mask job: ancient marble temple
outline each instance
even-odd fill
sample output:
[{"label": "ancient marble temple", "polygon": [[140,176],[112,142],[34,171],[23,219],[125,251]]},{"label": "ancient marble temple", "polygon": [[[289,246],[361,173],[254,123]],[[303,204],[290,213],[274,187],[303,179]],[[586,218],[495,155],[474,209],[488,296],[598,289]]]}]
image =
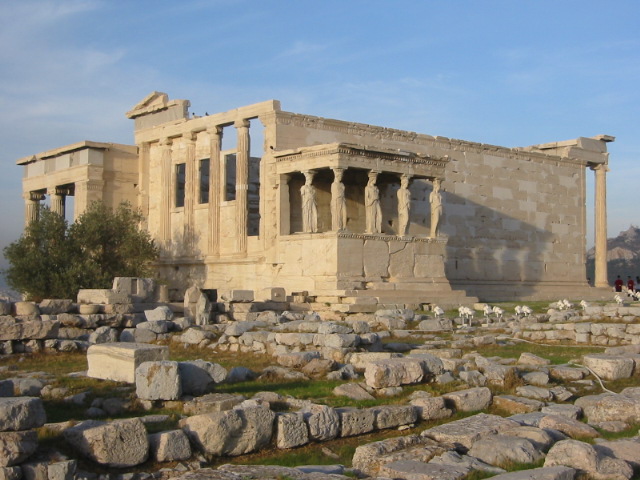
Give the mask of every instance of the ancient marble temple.
[{"label": "ancient marble temple", "polygon": [[586,171],[595,171],[596,287],[606,287],[606,143],[614,139],[604,135],[520,148],[507,148],[282,111],[278,101],[268,101],[216,114],[190,115],[188,100],[170,100],[165,93],[153,92],[126,114],[135,123],[135,146],[86,141],[18,160],[25,170],[23,182],[27,222],[36,218],[38,205],[49,195],[51,208],[63,214],[67,197],[74,196],[74,215],[78,215],[92,199],[115,205],[126,199],[143,212],[146,227],[163,250],[157,265],[158,275],[167,281],[177,296],[191,285],[220,290],[284,287],[287,293],[305,291],[318,296],[373,297],[390,303],[431,302],[477,296],[485,300],[547,298],[589,292],[585,271],[586,241]]}]

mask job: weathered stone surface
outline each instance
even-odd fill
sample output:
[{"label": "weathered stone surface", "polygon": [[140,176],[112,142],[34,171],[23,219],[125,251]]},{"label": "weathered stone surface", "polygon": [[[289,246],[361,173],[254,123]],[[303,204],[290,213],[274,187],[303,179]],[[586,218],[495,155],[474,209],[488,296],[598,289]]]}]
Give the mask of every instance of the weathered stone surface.
[{"label": "weathered stone surface", "polygon": [[620,356],[600,354],[583,355],[583,361],[584,365],[592,370],[596,375],[605,380],[616,380],[624,378],[628,378],[632,375],[634,368],[634,363],[633,359],[625,356]]},{"label": "weathered stone surface", "polygon": [[412,405],[387,405],[383,406],[375,407],[375,428],[380,429],[395,428],[400,426],[413,424],[417,421],[418,415],[417,409]]},{"label": "weathered stone surface", "polygon": [[352,399],[357,400],[372,400],[375,398],[363,388],[363,387],[356,383],[346,383],[338,386],[333,389],[333,394],[337,396],[345,396]]},{"label": "weathered stone surface", "polygon": [[513,383],[518,377],[517,371],[515,367],[507,365],[494,364],[490,364],[483,367],[482,371],[486,377],[489,384],[502,387],[505,387]]},{"label": "weathered stone surface", "polygon": [[198,359],[199,360],[179,362],[178,366],[183,394],[200,396],[210,392],[214,389],[215,384],[221,383],[226,379],[227,375],[226,369],[218,364]]},{"label": "weathered stone surface", "polygon": [[118,341],[119,333],[117,329],[106,326],[102,326],[97,328],[90,334],[89,339],[89,343],[93,344],[97,344],[114,343]]},{"label": "weathered stone surface", "polygon": [[404,358],[392,358],[392,359],[376,361],[367,364],[365,370],[364,374],[367,385],[373,388],[379,388],[394,387],[409,384],[420,383],[425,377],[425,370],[423,361],[418,359]]},{"label": "weathered stone surface", "polygon": [[576,420],[579,418],[582,413],[582,409],[578,406],[567,404],[552,404],[542,407],[541,412],[547,414],[564,416],[571,419]]},{"label": "weathered stone surface", "polygon": [[32,397],[0,397],[0,432],[5,431],[27,430],[40,427],[46,422],[46,414],[41,399]]},{"label": "weathered stone surface", "polygon": [[427,421],[441,419],[450,417],[453,413],[453,411],[446,407],[444,398],[440,396],[436,397],[421,396],[411,400],[410,404],[416,407],[419,417],[423,420]]},{"label": "weathered stone surface", "polygon": [[460,480],[469,472],[468,468],[462,466],[446,464],[426,463],[413,460],[401,460],[385,464],[380,470],[380,474],[394,479],[417,480]]},{"label": "weathered stone surface", "polygon": [[397,437],[375,442],[357,447],[352,460],[353,467],[371,476],[376,476],[383,465],[399,460],[406,459],[417,460],[426,462],[435,456],[443,453],[451,447],[450,445],[441,444],[427,438],[423,438],[417,435],[408,435],[410,436]]},{"label": "weathered stone surface", "polygon": [[144,362],[149,361],[159,361],[168,359],[168,348],[165,346],[161,346],[133,343],[111,343],[107,344],[93,345],[87,351],[88,370],[87,376],[94,378],[132,383],[135,383],[135,372],[137,367]]},{"label": "weathered stone surface", "polygon": [[309,439],[308,427],[301,413],[278,413],[276,419],[276,444],[278,448],[285,449],[292,448],[304,445],[308,443]]},{"label": "weathered stone surface", "polygon": [[491,404],[492,398],[492,394],[490,389],[486,387],[477,387],[475,388],[467,389],[449,393],[441,396],[445,399],[446,406],[453,409],[456,411],[468,412],[482,410],[486,408]]},{"label": "weathered stone surface", "polygon": [[18,301],[13,304],[14,311],[16,316],[33,316],[38,315],[41,313],[38,306],[35,302],[23,301]]},{"label": "weathered stone surface", "polygon": [[35,430],[23,430],[25,431],[7,432],[0,432],[0,467],[9,467],[22,463],[36,451],[38,444],[37,434]]},{"label": "weathered stone surface", "polygon": [[504,469],[490,465],[474,457],[467,455],[462,455],[454,451],[448,451],[434,458],[429,463],[438,464],[442,464],[453,465],[466,468],[470,471],[475,470],[495,474],[505,473]]},{"label": "weathered stone surface", "polygon": [[528,352],[523,352],[520,356],[517,362],[518,364],[529,365],[535,365],[542,366],[551,364],[550,360],[540,357],[532,353]]},{"label": "weathered stone surface", "polygon": [[304,407],[301,411],[309,428],[310,439],[317,441],[326,441],[335,438],[339,432],[340,425],[338,413],[331,407],[324,405],[312,404]]},{"label": "weathered stone surface", "polygon": [[[337,365],[335,361],[330,359],[319,358],[315,358],[301,368],[301,372],[311,378],[316,378],[323,377],[329,374]],[[341,368],[349,367],[353,368],[352,364]]]},{"label": "weathered stone surface", "polygon": [[602,439],[596,439],[596,443],[599,449],[608,455],[625,461],[631,465],[633,469],[637,471],[640,470],[640,437],[636,436],[631,438],[609,441]]},{"label": "weathered stone surface", "polygon": [[180,425],[186,433],[192,443],[200,450],[207,455],[220,456],[224,455],[235,456],[253,452],[267,445],[272,436],[275,413],[265,407],[257,406],[258,407],[239,408],[228,411],[192,416],[181,421]]},{"label": "weathered stone surface", "polygon": [[501,474],[491,478],[495,480],[573,480],[577,471],[573,468],[562,466],[552,466],[512,472]]},{"label": "weathered stone surface", "polygon": [[493,398],[493,404],[497,407],[506,411],[512,414],[523,413],[538,411],[544,406],[544,403],[533,399],[523,397],[508,395],[498,395]]},{"label": "weathered stone surface", "polygon": [[592,427],[577,420],[572,419],[565,416],[555,415],[547,415],[540,420],[538,427],[545,429],[552,429],[557,430],[567,435],[572,438],[594,438],[599,436],[598,432]]},{"label": "weathered stone surface", "polygon": [[500,433],[505,430],[514,428],[520,425],[516,422],[496,415],[482,414],[478,414],[473,416],[434,427],[423,431],[421,435],[425,437],[431,438],[439,442],[462,445],[468,449],[483,435]]},{"label": "weathered stone surface", "polygon": [[309,351],[305,352],[295,352],[278,355],[276,360],[279,365],[289,368],[301,368],[307,364],[314,359],[320,358],[320,353],[316,351]]},{"label": "weathered stone surface", "polygon": [[585,415],[590,423],[597,423],[609,421],[640,422],[640,399],[631,398],[624,395],[611,395],[607,394],[596,398],[594,402],[584,403],[580,403],[576,401],[576,405],[582,406]]},{"label": "weathered stone surface", "polygon": [[544,386],[549,383],[549,376],[546,372],[538,371],[534,371],[526,373],[521,376],[524,382],[529,385]]},{"label": "weathered stone surface", "polygon": [[537,461],[543,457],[542,451],[526,438],[508,435],[486,435],[476,441],[469,451],[469,455],[477,458],[489,464],[499,466],[511,463],[532,463]]},{"label": "weathered stone surface", "polygon": [[0,480],[20,480],[22,477],[22,471],[21,467],[17,466],[11,467],[0,467]]},{"label": "weathered stone surface", "polygon": [[549,401],[553,400],[553,395],[550,390],[545,388],[530,385],[526,385],[515,388],[517,395],[524,397],[535,399],[542,401]]},{"label": "weathered stone surface", "polygon": [[17,340],[24,340],[56,338],[60,325],[57,320],[25,320],[17,319],[11,316],[0,316],[0,341]]},{"label": "weathered stone surface", "polygon": [[65,439],[72,447],[83,455],[100,464],[112,467],[130,467],[143,463],[148,458],[149,445],[146,431],[144,425],[140,419],[134,417],[133,419],[119,420],[107,423],[91,420],[83,422],[64,431],[63,435]]},{"label": "weathered stone surface", "polygon": [[388,352],[355,352],[348,356],[348,361],[358,370],[364,371],[368,363],[369,363],[381,360],[386,360],[392,358],[401,358],[403,354]]},{"label": "weathered stone surface", "polygon": [[633,475],[633,470],[629,464],[623,460],[617,459],[606,455],[605,449],[600,449],[586,443],[574,440],[564,440],[555,444],[549,451],[546,457],[544,465],[545,467],[549,466],[562,465],[574,468],[579,471],[587,474],[592,478],[598,479],[621,480],[629,480]]},{"label": "weathered stone surface", "polygon": [[181,430],[173,430],[149,435],[150,454],[153,459],[158,462],[175,461],[186,460],[190,458],[192,454],[191,446],[185,433]]},{"label": "weathered stone surface", "polygon": [[462,371],[459,375],[460,379],[472,387],[482,387],[486,386],[487,382],[487,378],[480,372],[476,370],[469,370],[467,371]]},{"label": "weathered stone surface", "polygon": [[340,419],[340,437],[346,437],[356,435],[361,435],[373,431],[375,428],[376,413],[374,409],[362,408],[363,409],[347,407],[345,408],[337,408],[336,411]]},{"label": "weathered stone surface", "polygon": [[170,361],[152,361],[142,363],[136,370],[136,394],[140,399],[149,400],[175,400],[179,399],[182,393],[181,383],[179,375],[178,362]]},{"label": "weathered stone surface", "polygon": [[173,323],[173,322],[161,320],[156,321],[148,321],[136,324],[136,330],[147,330],[157,335],[160,334],[164,334],[169,332]]},{"label": "weathered stone surface", "polygon": [[190,415],[198,415],[215,412],[220,412],[230,410],[237,405],[243,402],[245,399],[242,395],[238,395],[223,393],[212,393],[194,399],[190,402],[184,403],[183,409],[185,414]]},{"label": "weathered stone surface", "polygon": [[145,310],[144,313],[145,317],[148,322],[165,321],[169,321],[173,319],[174,315],[172,311],[169,307],[165,306],[159,306],[152,310]]},{"label": "weathered stone surface", "polygon": [[[509,429],[502,432],[503,435],[510,436],[515,436],[529,440],[538,450],[545,452],[550,448],[557,439],[554,434],[553,437],[548,431],[534,426],[520,426],[513,429]],[[562,439],[566,439],[566,437],[562,435]]]},{"label": "weathered stone surface", "polygon": [[172,337],[172,341],[180,342],[189,345],[201,345],[206,344],[215,339],[215,333],[202,329],[198,327],[192,327],[183,331],[182,335]]},{"label": "weathered stone surface", "polygon": [[68,312],[71,308],[73,304],[73,300],[69,299],[45,299],[40,302],[39,306],[39,310],[41,314],[46,315],[57,315]]},{"label": "weathered stone surface", "polygon": [[571,367],[562,365],[551,367],[549,371],[552,379],[564,381],[575,381],[583,379],[589,373],[587,369],[581,368]]}]

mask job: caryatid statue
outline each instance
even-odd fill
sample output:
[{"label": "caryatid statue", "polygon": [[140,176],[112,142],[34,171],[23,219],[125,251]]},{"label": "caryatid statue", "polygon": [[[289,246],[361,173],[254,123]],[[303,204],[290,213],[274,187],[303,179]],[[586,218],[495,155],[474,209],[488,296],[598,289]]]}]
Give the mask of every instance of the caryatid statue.
[{"label": "caryatid statue", "polygon": [[411,194],[408,188],[409,184],[410,176],[404,173],[401,177],[401,184],[400,188],[397,192],[398,204],[398,230],[397,234],[400,236],[404,236],[407,234],[407,230],[409,223],[411,200]]},{"label": "caryatid statue", "polygon": [[334,180],[331,186],[331,206],[332,226],[332,230],[337,231],[346,229],[347,217],[347,209],[345,193],[345,186],[342,182],[342,178],[344,169],[340,168],[333,168],[334,176]]},{"label": "caryatid statue", "polygon": [[433,184],[433,190],[429,196],[431,211],[431,226],[430,237],[437,237],[438,226],[442,212],[442,196],[440,192],[440,179],[434,179]]},{"label": "caryatid statue", "polygon": [[315,172],[311,171],[304,171],[305,183],[301,188],[302,206],[302,215],[303,231],[309,233],[315,233],[318,229],[318,219],[315,188],[312,183]]},{"label": "caryatid statue", "polygon": [[368,175],[369,180],[365,190],[366,227],[366,233],[381,233],[382,219],[382,214],[379,195],[379,191],[376,183],[378,172],[371,171]]}]

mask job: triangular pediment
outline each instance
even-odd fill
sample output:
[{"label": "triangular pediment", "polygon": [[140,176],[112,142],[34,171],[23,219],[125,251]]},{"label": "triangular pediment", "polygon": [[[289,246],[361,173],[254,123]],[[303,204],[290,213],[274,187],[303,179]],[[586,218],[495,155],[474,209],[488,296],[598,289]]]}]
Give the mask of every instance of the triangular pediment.
[{"label": "triangular pediment", "polygon": [[154,91],[145,97],[130,110],[126,115],[129,118],[134,118],[138,116],[150,113],[167,108],[169,101],[168,102],[169,97],[166,93]]}]

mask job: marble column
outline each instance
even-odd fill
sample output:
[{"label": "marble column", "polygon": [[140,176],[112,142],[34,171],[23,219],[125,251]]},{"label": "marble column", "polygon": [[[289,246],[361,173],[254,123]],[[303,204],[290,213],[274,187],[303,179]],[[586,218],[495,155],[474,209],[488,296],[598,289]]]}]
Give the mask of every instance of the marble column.
[{"label": "marble column", "polygon": [[208,251],[208,255],[219,255],[220,247],[220,170],[220,154],[223,128],[220,126],[216,126],[207,130],[210,140],[210,161],[209,184],[209,201],[208,210],[209,228]]},{"label": "marble column", "polygon": [[75,189],[74,220],[75,220],[86,211],[89,206],[94,202],[103,200],[103,191],[105,182],[101,180],[91,179],[86,180],[75,183]]},{"label": "marble column", "polygon": [[398,228],[397,235],[404,236],[407,234],[409,224],[411,203],[411,194],[408,187],[411,176],[404,173],[401,177],[401,188],[397,191],[398,207]]},{"label": "marble column", "polygon": [[149,206],[149,175],[150,153],[150,142],[144,142],[139,146],[138,167],[138,188],[137,195],[138,207],[141,211],[143,216],[142,224],[146,230],[148,224]]},{"label": "marble column", "polygon": [[246,254],[247,250],[248,208],[248,189],[249,157],[250,147],[249,128],[250,124],[248,120],[243,119],[235,122],[234,126],[236,127],[237,131],[236,182],[236,226],[237,252],[241,254]]},{"label": "marble column", "polygon": [[376,234],[381,233],[382,215],[379,194],[379,190],[376,184],[378,172],[374,171],[370,171],[368,174],[368,183],[365,189],[365,193],[366,233],[372,233]]},{"label": "marble column", "polygon": [[191,251],[195,245],[194,228],[194,214],[195,196],[197,191],[196,187],[195,144],[197,136],[194,132],[189,132],[183,136],[185,144],[185,193],[183,238],[187,251]]},{"label": "marble column", "polygon": [[65,190],[58,187],[54,187],[47,192],[50,197],[50,207],[52,212],[58,214],[64,218],[65,214]]},{"label": "marble column", "polygon": [[279,213],[278,217],[280,220],[280,235],[291,235],[291,228],[290,224],[291,220],[290,215],[290,198],[289,183],[291,176],[290,174],[281,174],[279,177]]},{"label": "marble column", "polygon": [[342,181],[344,168],[332,168],[334,175],[334,180],[331,186],[331,204],[332,226],[332,231],[340,231],[346,229],[347,219],[347,208],[345,192],[345,186]]},{"label": "marble column", "polygon": [[591,167],[595,174],[595,273],[594,283],[595,287],[609,287],[608,281],[607,262],[607,222],[606,199],[606,172],[609,170],[606,164],[596,165]]},{"label": "marble column", "polygon": [[44,195],[40,193],[32,192],[28,192],[24,195],[25,203],[25,228],[31,223],[37,221],[39,212],[40,205],[40,201],[44,199]]},{"label": "marble column", "polygon": [[172,139],[166,138],[161,141],[161,158],[160,162],[161,174],[161,197],[159,217],[159,222],[160,230],[159,234],[160,241],[166,244],[170,241],[171,235],[171,217],[170,215],[171,205],[174,198],[174,193],[172,190],[172,167],[171,163],[172,147]]}]

